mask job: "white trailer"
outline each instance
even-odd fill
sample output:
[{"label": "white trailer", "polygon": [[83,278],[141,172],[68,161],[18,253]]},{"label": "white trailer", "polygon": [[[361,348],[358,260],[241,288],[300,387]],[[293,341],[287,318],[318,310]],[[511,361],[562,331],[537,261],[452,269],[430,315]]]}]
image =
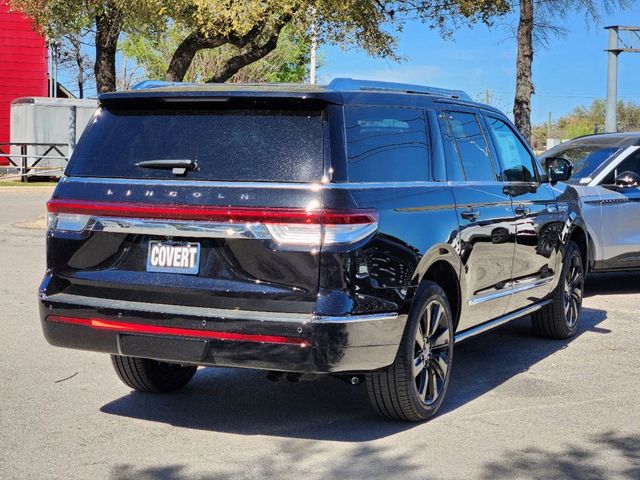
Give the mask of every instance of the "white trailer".
[{"label": "white trailer", "polygon": [[12,100],[10,115],[10,145],[4,145],[3,152],[10,152],[9,158],[13,167],[20,175],[36,175],[61,176],[71,152],[97,107],[97,101],[89,99],[73,99],[38,97],[23,97]]}]

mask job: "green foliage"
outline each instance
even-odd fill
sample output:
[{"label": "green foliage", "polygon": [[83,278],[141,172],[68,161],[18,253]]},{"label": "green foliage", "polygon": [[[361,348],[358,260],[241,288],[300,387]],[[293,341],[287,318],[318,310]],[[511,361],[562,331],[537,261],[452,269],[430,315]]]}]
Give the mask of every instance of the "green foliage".
[{"label": "green foliage", "polygon": [[9,0],[12,7],[22,11],[33,17],[40,28],[52,39],[70,33],[76,33],[92,24],[96,16],[105,12],[107,5],[114,5],[122,8],[126,15],[125,30],[151,36],[165,29],[172,22],[186,31],[202,30],[208,37],[242,36],[258,25],[279,17],[292,16],[304,29],[312,19],[317,22],[318,36],[321,43],[359,46],[371,54],[395,58],[395,36],[403,27],[407,19],[417,19],[447,35],[460,21],[469,24],[480,22],[490,24],[495,16],[500,16],[510,11],[512,5],[506,0],[454,0],[447,2],[417,0],[242,0],[114,0]]},{"label": "green foliage", "polygon": [[[569,139],[583,135],[592,134],[596,129],[601,132],[603,131],[606,111],[606,105],[604,100],[597,99],[593,101],[591,105],[587,106],[578,106],[570,113],[553,122],[551,126],[551,136],[556,138]],[[618,101],[618,123],[619,131],[640,131],[640,105],[630,101],[628,102]],[[534,140],[534,144],[543,146],[546,142],[548,126],[547,124],[542,124],[535,127],[533,131]]]},{"label": "green foliage", "polygon": [[[286,27],[278,40],[277,48],[262,59],[243,68],[229,80],[233,82],[283,82],[298,83],[304,81],[309,57],[310,41],[305,34],[295,31],[293,26]],[[143,34],[127,34],[119,46],[125,56],[135,60],[144,70],[144,78],[163,80],[173,54],[180,43],[188,33],[182,27],[172,24],[160,35],[153,37]],[[238,53],[239,49],[229,44],[218,48],[202,50],[197,53],[184,79],[188,82],[202,82],[209,78],[232,56]]]},{"label": "green foliage", "polygon": [[155,37],[145,34],[137,33],[127,34],[118,46],[125,57],[133,59],[145,69],[145,78],[156,80],[164,80],[164,76],[173,53],[183,38],[182,32],[176,26],[168,29],[160,35]]},{"label": "green foliage", "polygon": [[[199,80],[236,78],[299,81],[304,76],[302,65],[308,50],[306,34],[313,23],[319,43],[361,48],[372,55],[397,60],[396,37],[409,19],[418,20],[447,37],[458,24],[492,23],[493,19],[510,11],[512,3],[507,0],[451,0],[445,3],[434,0],[130,0],[9,0],[11,6],[33,17],[38,27],[53,41],[67,35],[75,35],[94,27],[105,36],[96,35],[96,52],[108,52],[96,62],[96,80],[104,91],[115,88],[113,73],[115,67],[114,36],[118,38],[122,30],[127,38],[122,44],[126,55],[141,62],[151,77]],[[284,41],[276,43],[284,31]],[[207,71],[217,73],[207,79]],[[291,29],[281,30],[285,24]]]},{"label": "green foliage", "polygon": [[94,25],[96,16],[104,14],[111,4],[126,11],[126,24],[132,28],[142,25],[149,31],[155,28],[161,28],[166,19],[165,10],[162,0],[7,0],[12,9],[21,11],[33,18],[36,24],[49,39],[58,39],[64,35],[77,34]]},{"label": "green foliage", "polygon": [[[586,134],[593,133],[596,124],[601,132],[605,123],[606,105],[604,100],[594,100],[591,105],[587,107],[581,106],[577,107],[568,115],[559,119],[556,123],[556,128],[568,138]],[[617,111],[618,119],[618,127],[620,131],[631,131],[640,129],[640,106],[632,102],[625,102],[621,100],[618,103]]]},{"label": "green foliage", "polygon": [[[284,34],[280,36],[277,49],[266,57],[240,71],[239,74],[243,73],[243,70],[249,70],[255,65],[263,65],[275,67],[271,71],[265,72],[264,81],[271,82],[299,83],[304,81],[307,73],[307,68],[310,58],[311,41],[305,36],[300,34],[290,34],[285,30]],[[247,79],[243,81],[258,81]],[[318,64],[318,69],[322,66]]]}]

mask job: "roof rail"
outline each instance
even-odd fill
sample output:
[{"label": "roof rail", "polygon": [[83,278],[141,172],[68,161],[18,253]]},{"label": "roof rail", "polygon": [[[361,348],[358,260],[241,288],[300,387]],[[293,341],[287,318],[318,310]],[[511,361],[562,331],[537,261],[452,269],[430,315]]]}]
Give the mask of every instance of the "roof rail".
[{"label": "roof rail", "polygon": [[137,90],[158,88],[173,87],[180,86],[193,85],[193,84],[182,82],[172,82],[157,80],[144,80],[131,87],[131,90]]},{"label": "roof rail", "polygon": [[335,78],[328,84],[327,88],[337,90],[358,90],[381,91],[389,91],[424,94],[463,100],[472,101],[471,97],[466,92],[459,90],[453,90],[427,86],[391,82],[379,81],[363,80],[348,78]]}]

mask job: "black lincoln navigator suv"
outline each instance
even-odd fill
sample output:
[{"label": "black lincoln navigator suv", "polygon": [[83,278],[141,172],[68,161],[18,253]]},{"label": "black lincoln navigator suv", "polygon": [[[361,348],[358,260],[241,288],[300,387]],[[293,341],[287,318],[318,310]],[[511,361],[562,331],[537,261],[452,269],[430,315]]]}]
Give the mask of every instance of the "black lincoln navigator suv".
[{"label": "black lincoln navigator suv", "polygon": [[574,190],[562,183],[572,172],[569,163],[555,158],[541,169],[530,149],[506,117],[496,109],[475,103],[463,92],[410,85],[338,79],[327,86],[291,85],[205,85],[147,84],[147,88],[104,95],[48,205],[47,270],[39,291],[42,327],[47,340],[54,345],[110,353],[117,375],[131,388],[146,392],[167,392],[184,386],[200,366],[242,367],[266,370],[270,378],[302,379],[324,374],[340,375],[356,383],[364,379],[375,410],[390,418],[418,421],[431,417],[443,402],[451,372],[455,343],[515,318],[531,315],[534,331],[549,338],[567,338],[576,331],[581,306],[588,243]]}]

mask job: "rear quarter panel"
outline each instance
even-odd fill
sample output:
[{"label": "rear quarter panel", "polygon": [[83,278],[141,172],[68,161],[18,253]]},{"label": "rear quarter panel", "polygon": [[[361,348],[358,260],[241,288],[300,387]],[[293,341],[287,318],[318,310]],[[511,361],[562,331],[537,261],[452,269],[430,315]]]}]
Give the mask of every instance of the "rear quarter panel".
[{"label": "rear quarter panel", "polygon": [[448,261],[459,275],[460,263],[457,250],[458,224],[452,190],[446,183],[418,182],[415,186],[352,186],[348,189],[325,189],[323,203],[338,208],[375,208],[379,215],[379,230],[375,235],[356,248],[348,251],[322,251],[319,288],[318,313],[367,313],[396,310],[407,314],[416,288],[431,265],[439,260]]}]

